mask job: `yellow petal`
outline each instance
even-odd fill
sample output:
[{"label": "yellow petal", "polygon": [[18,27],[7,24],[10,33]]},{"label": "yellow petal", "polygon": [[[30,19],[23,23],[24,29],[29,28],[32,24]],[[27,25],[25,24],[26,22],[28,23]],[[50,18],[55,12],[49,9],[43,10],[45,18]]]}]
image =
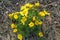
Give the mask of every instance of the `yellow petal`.
[{"label": "yellow petal", "polygon": [[16,33],[17,31],[17,29],[13,29],[13,32]]},{"label": "yellow petal", "polygon": [[45,15],[46,15],[50,16],[50,12],[49,14],[45,9],[44,11]]},{"label": "yellow petal", "polygon": [[38,35],[40,36],[38,37],[43,37],[43,33],[41,32],[40,31]]},{"label": "yellow petal", "polygon": [[21,6],[21,9],[19,10],[23,10],[26,9],[26,6]]},{"label": "yellow petal", "polygon": [[34,22],[36,19],[36,17],[34,15],[32,19],[33,19]]},{"label": "yellow petal", "polygon": [[11,25],[11,28],[16,28],[16,26],[13,22]]},{"label": "yellow petal", "polygon": [[22,17],[21,22],[23,25],[24,25],[27,20],[27,18],[26,17]]},{"label": "yellow petal", "polygon": [[39,21],[36,20],[35,23],[35,25],[39,25]]},{"label": "yellow petal", "polygon": [[39,21],[39,25],[42,25],[42,21]]},{"label": "yellow petal", "polygon": [[45,13],[43,12],[39,12],[39,15],[43,17],[45,16]]},{"label": "yellow petal", "polygon": [[36,8],[37,7],[41,6],[40,5],[39,2],[35,3]]},{"label": "yellow petal", "polygon": [[17,35],[18,39],[22,40],[22,34],[19,34]]},{"label": "yellow petal", "polygon": [[14,15],[14,19],[18,19],[18,15]]},{"label": "yellow petal", "polygon": [[30,22],[29,25],[29,27],[34,27],[34,23],[32,22]]},{"label": "yellow petal", "polygon": [[8,14],[9,18],[12,18],[13,14]]}]

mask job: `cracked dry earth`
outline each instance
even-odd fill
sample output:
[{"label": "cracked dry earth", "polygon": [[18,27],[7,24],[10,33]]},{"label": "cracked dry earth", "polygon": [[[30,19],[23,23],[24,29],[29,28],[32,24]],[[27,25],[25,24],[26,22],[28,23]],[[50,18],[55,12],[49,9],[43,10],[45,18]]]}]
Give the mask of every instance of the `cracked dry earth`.
[{"label": "cracked dry earth", "polygon": [[[60,40],[60,0],[44,0],[46,1],[40,0],[24,0],[26,1],[22,0],[24,1],[20,0],[15,0],[11,1],[13,0],[10,1],[6,0],[2,0],[0,3],[0,40],[17,40],[16,35],[13,33],[11,28],[10,27],[11,20],[8,19],[8,14],[16,11],[19,11],[19,9],[21,5],[26,3],[29,2],[34,2],[39,1],[40,2],[42,7],[45,8],[47,8],[51,15],[52,16],[49,16],[42,20],[44,21],[43,25],[43,29],[45,33],[46,32],[45,38],[47,39],[45,40]],[[34,37],[34,39],[31,37],[29,37],[26,39],[23,40],[36,40],[36,37]],[[45,27],[46,26],[48,27]]]}]

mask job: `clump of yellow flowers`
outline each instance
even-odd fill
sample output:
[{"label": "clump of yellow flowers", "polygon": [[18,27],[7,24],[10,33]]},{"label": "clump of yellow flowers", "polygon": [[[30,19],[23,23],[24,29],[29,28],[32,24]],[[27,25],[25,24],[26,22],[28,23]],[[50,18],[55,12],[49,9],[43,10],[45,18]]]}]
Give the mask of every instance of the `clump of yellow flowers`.
[{"label": "clump of yellow flowers", "polygon": [[[21,6],[20,9],[20,11],[18,12],[14,12],[10,14],[8,14],[9,18],[13,20],[11,25],[11,29],[12,28],[14,33],[18,33],[17,36],[17,37],[19,40],[23,40],[23,37],[27,37],[32,34],[29,33],[31,33],[36,35],[40,38],[45,37],[44,36],[44,33],[42,27],[43,29],[42,23],[43,25],[43,21],[42,21],[45,17],[50,15],[51,14],[47,11],[45,10],[47,9],[42,9],[44,10],[40,9],[43,11],[37,11],[41,6],[39,2],[37,2],[33,4],[31,3],[26,3],[26,4]],[[13,21],[14,21],[14,22],[13,23]],[[40,40],[41,40],[42,39],[40,39]]]}]

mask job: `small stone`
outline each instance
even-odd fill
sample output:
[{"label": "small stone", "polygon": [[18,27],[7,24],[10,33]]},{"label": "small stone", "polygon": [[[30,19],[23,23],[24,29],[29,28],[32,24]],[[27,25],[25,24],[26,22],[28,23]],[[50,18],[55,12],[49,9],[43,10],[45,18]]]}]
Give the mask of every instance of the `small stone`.
[{"label": "small stone", "polygon": [[9,11],[4,12],[7,14],[8,12]]},{"label": "small stone", "polygon": [[57,6],[57,4],[53,5],[56,6]]},{"label": "small stone", "polygon": [[17,1],[16,5],[20,4],[18,3]]}]

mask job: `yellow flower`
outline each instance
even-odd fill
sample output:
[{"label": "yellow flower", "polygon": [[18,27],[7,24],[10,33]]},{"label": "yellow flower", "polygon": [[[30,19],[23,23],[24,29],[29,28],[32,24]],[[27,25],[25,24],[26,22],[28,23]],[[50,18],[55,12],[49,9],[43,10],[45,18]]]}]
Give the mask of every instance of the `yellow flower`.
[{"label": "yellow flower", "polygon": [[17,29],[13,29],[13,32],[16,33],[17,31]]},{"label": "yellow flower", "polygon": [[33,6],[33,4],[28,3],[24,5],[27,7],[30,8],[34,7]]},{"label": "yellow flower", "polygon": [[45,9],[44,11],[45,15],[50,15],[50,13],[48,13]]},{"label": "yellow flower", "polygon": [[24,9],[23,11],[20,11],[20,15],[25,16],[27,17],[28,13],[28,9]]},{"label": "yellow flower", "polygon": [[14,19],[18,19],[18,15],[15,14],[14,17]]},{"label": "yellow flower", "polygon": [[13,14],[17,15],[21,12],[16,12]]},{"label": "yellow flower", "polygon": [[33,6],[33,4],[30,4],[29,8],[32,8]]},{"label": "yellow flower", "polygon": [[19,10],[23,10],[26,9],[26,6],[21,6],[21,9]]},{"label": "yellow flower", "polygon": [[12,18],[13,14],[8,14],[9,18]]},{"label": "yellow flower", "polygon": [[39,15],[44,17],[45,15],[45,13],[43,12],[39,12]]},{"label": "yellow flower", "polygon": [[16,26],[13,22],[11,25],[11,28],[16,28]]},{"label": "yellow flower", "polygon": [[35,6],[38,7],[39,7],[39,2],[35,3]]},{"label": "yellow flower", "polygon": [[39,25],[39,21],[36,20],[35,23],[35,25]]},{"label": "yellow flower", "polygon": [[29,25],[29,27],[34,27],[34,23],[32,22],[30,22]]},{"label": "yellow flower", "polygon": [[27,7],[29,7],[30,3],[28,3],[24,5]]},{"label": "yellow flower", "polygon": [[43,37],[43,33],[41,32],[38,33],[39,37]]},{"label": "yellow flower", "polygon": [[35,25],[42,25],[42,21],[40,21],[36,20],[35,23]]},{"label": "yellow flower", "polygon": [[21,22],[23,25],[24,25],[27,20],[27,18],[26,17],[22,17]]},{"label": "yellow flower", "polygon": [[22,40],[22,34],[18,34],[17,36],[19,40]]},{"label": "yellow flower", "polygon": [[39,25],[42,25],[42,21],[39,21]]},{"label": "yellow flower", "polygon": [[34,15],[32,19],[33,19],[34,22],[36,19],[36,17]]}]

